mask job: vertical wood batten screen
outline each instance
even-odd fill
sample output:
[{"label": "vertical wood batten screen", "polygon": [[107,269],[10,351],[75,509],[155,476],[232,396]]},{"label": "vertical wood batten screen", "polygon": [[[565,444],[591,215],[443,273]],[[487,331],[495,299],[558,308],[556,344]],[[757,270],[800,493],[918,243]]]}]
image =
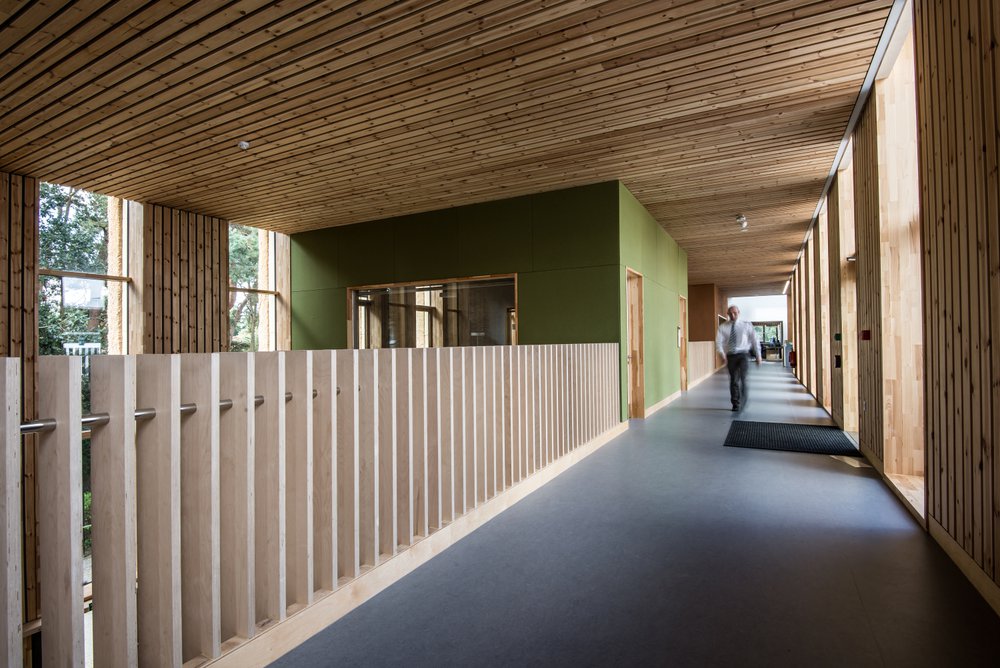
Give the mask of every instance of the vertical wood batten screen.
[{"label": "vertical wood batten screen", "polygon": [[229,347],[229,300],[228,221],[221,219],[154,204],[142,204],[129,207],[129,222],[133,249],[130,253],[130,274],[134,277],[132,305],[140,315],[132,334],[132,351],[147,353],[185,353],[226,351]]},{"label": "vertical wood batten screen", "polygon": [[878,131],[876,103],[873,96],[864,108],[855,130],[853,140],[853,156],[855,195],[855,227],[857,258],[857,324],[859,336],[858,366],[866,371],[859,377],[859,445],[879,467],[884,459],[883,412],[882,313],[882,286],[879,181]]},{"label": "vertical wood batten screen", "polygon": [[[309,607],[357,577],[400,578],[379,567],[559,459],[619,427],[616,344],[387,350],[109,356],[91,358],[93,409],[108,413],[108,423],[94,428],[92,474],[95,481],[93,526],[94,656],[96,665],[176,665],[224,656],[275,623]],[[44,652],[64,666],[83,662],[82,520],[79,358],[52,356],[41,363],[42,408],[58,425],[40,438],[39,453],[45,463],[38,484],[46,509],[40,520]],[[6,378],[0,427],[9,433],[19,422],[17,397],[8,394],[18,381],[16,360],[2,359]],[[7,612],[2,621],[6,643],[20,641],[20,616]],[[16,581],[20,554],[7,562],[3,583]],[[16,462],[17,440],[5,440],[4,467]],[[20,526],[6,530],[3,547],[15,549]],[[153,408],[153,418],[135,421],[136,409]]]},{"label": "vertical wood batten screen", "polygon": [[[0,172],[0,355],[21,358],[20,412],[27,420],[36,418],[37,309],[37,245],[39,181],[33,178]],[[22,574],[25,579],[23,603],[25,619],[31,621],[38,617],[38,592],[36,576],[38,565],[36,525],[36,435],[27,435],[23,439],[23,514],[25,562]]]},{"label": "vertical wood batten screen", "polygon": [[993,606],[1000,611],[1000,422],[1000,355],[995,344],[1000,338],[1000,178],[998,171],[998,144],[1000,140],[1000,8],[989,0],[945,0],[935,3],[915,2],[914,28],[920,144],[921,228],[924,249],[923,298],[927,352],[925,359],[925,418],[928,454],[927,489],[931,530]]}]

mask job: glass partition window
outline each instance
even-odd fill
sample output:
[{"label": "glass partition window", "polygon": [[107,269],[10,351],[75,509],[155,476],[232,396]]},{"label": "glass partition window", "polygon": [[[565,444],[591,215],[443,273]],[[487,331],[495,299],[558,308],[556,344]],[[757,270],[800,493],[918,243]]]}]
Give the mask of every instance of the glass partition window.
[{"label": "glass partition window", "polygon": [[81,355],[85,370],[89,365],[89,356],[93,354],[121,354],[126,352],[127,342],[125,337],[127,268],[124,226],[122,219],[122,200],[54,184],[42,183],[40,187],[39,226],[39,282],[38,303],[39,355]]},{"label": "glass partition window", "polygon": [[231,351],[239,352],[276,350],[275,306],[274,233],[264,230],[230,223],[229,229],[229,260],[230,282],[229,298]]},{"label": "glass partition window", "polygon": [[516,343],[516,289],[514,276],[427,283],[361,287],[348,290],[351,301],[349,331],[354,348],[422,348],[460,346],[508,345]]}]

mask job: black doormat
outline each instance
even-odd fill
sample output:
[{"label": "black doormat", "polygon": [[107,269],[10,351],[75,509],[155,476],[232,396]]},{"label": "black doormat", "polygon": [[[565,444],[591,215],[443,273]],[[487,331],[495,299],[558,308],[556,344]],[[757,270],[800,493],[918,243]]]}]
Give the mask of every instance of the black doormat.
[{"label": "black doormat", "polygon": [[854,444],[839,428],[830,426],[744,421],[732,421],[724,446],[735,447],[849,456],[862,456]]}]

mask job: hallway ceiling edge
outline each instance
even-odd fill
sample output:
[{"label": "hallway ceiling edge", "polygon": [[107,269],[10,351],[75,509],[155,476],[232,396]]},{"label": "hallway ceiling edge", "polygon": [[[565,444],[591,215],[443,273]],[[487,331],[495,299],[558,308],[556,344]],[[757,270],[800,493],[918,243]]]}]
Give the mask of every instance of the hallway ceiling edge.
[{"label": "hallway ceiling edge", "polygon": [[[289,233],[620,179],[688,253],[690,284],[713,283],[749,294],[780,293],[793,266],[893,0],[661,0],[652,2],[578,0],[473,2],[364,0],[352,3],[187,0],[119,3],[67,1],[4,3],[0,9],[0,169],[134,200],[158,203]],[[750,228],[741,233],[735,218],[745,214]]]}]

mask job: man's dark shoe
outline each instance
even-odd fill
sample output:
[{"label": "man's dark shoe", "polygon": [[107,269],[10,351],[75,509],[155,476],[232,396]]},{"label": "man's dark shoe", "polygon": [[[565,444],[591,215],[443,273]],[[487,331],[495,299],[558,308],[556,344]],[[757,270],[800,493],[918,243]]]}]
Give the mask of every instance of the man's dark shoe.
[{"label": "man's dark shoe", "polygon": [[733,412],[738,412],[740,409],[739,405],[737,404],[733,404],[732,409]]}]

